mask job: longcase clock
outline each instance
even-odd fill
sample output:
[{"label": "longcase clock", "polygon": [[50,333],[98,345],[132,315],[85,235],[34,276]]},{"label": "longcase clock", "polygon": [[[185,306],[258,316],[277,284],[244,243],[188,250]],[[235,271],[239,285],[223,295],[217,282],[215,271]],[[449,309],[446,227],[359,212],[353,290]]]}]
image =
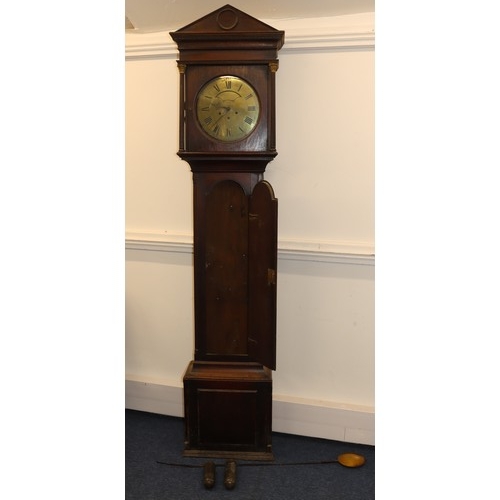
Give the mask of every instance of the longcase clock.
[{"label": "longcase clock", "polygon": [[189,164],[193,174],[194,238],[195,344],[194,358],[189,364],[184,375],[185,437],[184,455],[244,458],[272,460],[271,426],[272,414],[272,370],[276,369],[277,202],[272,187],[263,177],[267,164],[276,156],[275,131],[275,77],[278,66],[277,53],[284,43],[284,33],[229,5],[225,6],[170,34],[179,48],[178,66],[180,75],[179,146],[178,155]]}]

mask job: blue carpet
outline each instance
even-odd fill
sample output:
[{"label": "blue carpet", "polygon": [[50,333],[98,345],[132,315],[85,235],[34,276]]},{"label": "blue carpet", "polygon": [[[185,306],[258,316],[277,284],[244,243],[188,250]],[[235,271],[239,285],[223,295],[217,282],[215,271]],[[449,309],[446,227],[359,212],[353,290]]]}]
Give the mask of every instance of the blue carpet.
[{"label": "blue carpet", "polygon": [[[230,491],[226,490],[223,485],[224,459],[209,459],[188,458],[182,457],[184,432],[183,419],[131,410],[126,410],[126,500],[195,500],[200,499],[227,500],[371,500],[375,498],[375,447],[278,433],[272,434],[275,463],[334,461],[340,453],[351,452],[361,454],[366,458],[366,463],[358,468],[346,468],[337,463],[316,465],[308,464],[279,466],[267,465],[263,462],[238,462],[236,488]],[[208,459],[217,464],[215,488],[209,490],[205,489],[202,482],[203,475],[202,466]],[[166,465],[158,462],[180,465]]]}]

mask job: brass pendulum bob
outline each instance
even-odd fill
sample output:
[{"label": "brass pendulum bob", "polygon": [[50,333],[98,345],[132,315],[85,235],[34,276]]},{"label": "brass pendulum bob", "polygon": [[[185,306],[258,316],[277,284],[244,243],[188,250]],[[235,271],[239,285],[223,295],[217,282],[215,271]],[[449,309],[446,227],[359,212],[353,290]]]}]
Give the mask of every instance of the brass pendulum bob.
[{"label": "brass pendulum bob", "polygon": [[354,468],[362,466],[365,462],[365,458],[361,455],[353,453],[345,453],[338,456],[337,459],[338,463],[346,467]]}]

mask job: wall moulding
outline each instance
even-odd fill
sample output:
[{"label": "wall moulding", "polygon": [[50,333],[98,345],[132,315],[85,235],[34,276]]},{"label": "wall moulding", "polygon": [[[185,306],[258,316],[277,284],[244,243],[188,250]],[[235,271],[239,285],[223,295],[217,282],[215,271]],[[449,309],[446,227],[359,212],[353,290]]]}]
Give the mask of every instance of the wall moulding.
[{"label": "wall moulding", "polygon": [[[337,241],[326,241],[279,239],[278,244],[278,258],[282,260],[288,260],[363,265],[375,266],[375,258],[373,245],[368,243]],[[193,253],[193,239],[192,234],[152,232],[126,232],[125,248],[129,250],[154,251],[180,253]]]},{"label": "wall moulding", "polygon": [[[285,44],[279,53],[331,50],[364,50],[373,49],[375,45],[374,12],[360,14],[320,18],[278,20],[280,19],[263,20],[277,29],[285,30]],[[177,46],[171,39],[168,31],[151,33],[126,33],[126,44],[125,48],[126,60],[158,58],[170,58],[175,59],[178,55]]]}]

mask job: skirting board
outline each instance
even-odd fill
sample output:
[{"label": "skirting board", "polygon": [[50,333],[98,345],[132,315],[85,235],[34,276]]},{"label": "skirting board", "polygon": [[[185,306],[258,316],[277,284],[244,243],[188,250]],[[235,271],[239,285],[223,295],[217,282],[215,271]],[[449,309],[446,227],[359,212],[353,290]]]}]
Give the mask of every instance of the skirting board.
[{"label": "skirting board", "polygon": [[[278,432],[362,444],[375,445],[375,418],[374,411],[366,407],[351,405],[338,405],[305,399],[273,395],[273,417],[272,428],[274,432]],[[184,417],[183,402],[183,388],[175,386],[127,379],[125,389],[125,407],[129,409],[179,417]]]}]

